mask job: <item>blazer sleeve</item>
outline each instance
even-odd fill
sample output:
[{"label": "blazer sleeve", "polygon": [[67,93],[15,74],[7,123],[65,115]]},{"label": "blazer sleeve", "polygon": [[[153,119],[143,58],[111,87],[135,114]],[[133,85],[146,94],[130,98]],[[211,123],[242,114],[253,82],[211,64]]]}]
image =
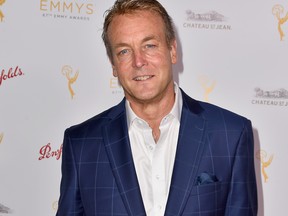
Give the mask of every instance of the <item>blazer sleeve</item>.
[{"label": "blazer sleeve", "polygon": [[253,132],[251,122],[247,119],[238,143],[236,152],[235,159],[232,170],[232,176],[230,186],[230,190],[226,207],[225,216],[257,216],[257,187],[255,174],[254,157],[254,147]]},{"label": "blazer sleeve", "polygon": [[62,161],[62,165],[61,167],[62,175],[60,187],[60,196],[56,216],[85,216],[84,211],[81,199],[78,181],[77,166],[74,153],[71,139],[69,135],[69,129],[66,129],[64,136],[63,146]]}]

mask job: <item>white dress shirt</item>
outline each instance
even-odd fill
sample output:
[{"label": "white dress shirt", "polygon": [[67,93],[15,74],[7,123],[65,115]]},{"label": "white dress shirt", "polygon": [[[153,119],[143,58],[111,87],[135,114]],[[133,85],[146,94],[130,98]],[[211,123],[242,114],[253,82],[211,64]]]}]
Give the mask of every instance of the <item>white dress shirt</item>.
[{"label": "white dress shirt", "polygon": [[140,187],[142,198],[147,216],[163,216],[165,211],[170,186],[174,163],[179,132],[182,107],[183,102],[181,92],[177,84],[174,82],[175,101],[172,109],[168,115],[163,118],[160,124],[160,136],[157,145],[153,138],[152,131],[147,122],[137,116],[132,110],[128,101],[126,101],[127,120],[132,153],[138,180]]}]

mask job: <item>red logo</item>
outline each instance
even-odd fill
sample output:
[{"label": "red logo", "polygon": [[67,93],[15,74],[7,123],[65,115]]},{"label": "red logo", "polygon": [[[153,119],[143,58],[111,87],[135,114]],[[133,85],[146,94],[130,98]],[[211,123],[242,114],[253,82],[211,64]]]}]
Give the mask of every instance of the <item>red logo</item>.
[{"label": "red logo", "polygon": [[24,75],[24,74],[21,69],[20,67],[19,69],[18,65],[15,69],[11,68],[7,71],[4,70],[6,69],[2,69],[2,71],[0,75],[0,86],[2,85],[3,81],[5,81],[9,79],[16,78],[16,77]]},{"label": "red logo", "polygon": [[51,158],[55,157],[57,161],[58,160],[59,160],[62,154],[62,152],[63,144],[61,144],[60,148],[56,150],[53,151],[50,145],[50,143],[46,144],[48,145],[44,145],[43,148],[42,146],[39,152],[41,156],[37,159],[39,160]]}]

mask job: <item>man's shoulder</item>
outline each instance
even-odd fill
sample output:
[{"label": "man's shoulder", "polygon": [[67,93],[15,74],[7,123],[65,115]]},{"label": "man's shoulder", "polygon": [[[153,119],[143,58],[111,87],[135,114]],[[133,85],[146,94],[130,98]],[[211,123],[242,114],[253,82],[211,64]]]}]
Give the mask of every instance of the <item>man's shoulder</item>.
[{"label": "man's shoulder", "polygon": [[209,125],[214,126],[216,127],[221,125],[227,127],[227,128],[232,127],[242,127],[248,123],[249,125],[250,120],[249,120],[245,117],[244,116],[233,111],[217,105],[202,101],[197,100],[190,97],[191,96],[185,95],[187,96],[184,96],[190,110],[203,118]]},{"label": "man's shoulder", "polygon": [[204,117],[207,122],[211,127],[224,128],[227,130],[241,130],[248,125],[251,125],[250,120],[245,117],[244,116],[232,111],[222,107],[212,104],[204,102],[200,102],[205,111],[204,112]]},{"label": "man's shoulder", "polygon": [[209,102],[201,101],[197,100],[197,101],[203,109],[205,113],[209,115],[217,113],[221,113],[223,115],[228,115],[232,117],[241,118],[245,117],[235,112],[231,109],[226,108],[223,106],[215,104],[213,104]]}]

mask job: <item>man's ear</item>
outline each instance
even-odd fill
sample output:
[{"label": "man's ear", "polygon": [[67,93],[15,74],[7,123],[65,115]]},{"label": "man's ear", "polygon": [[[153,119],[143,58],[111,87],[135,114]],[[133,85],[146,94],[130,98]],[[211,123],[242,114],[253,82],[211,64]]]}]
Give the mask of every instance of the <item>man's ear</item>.
[{"label": "man's ear", "polygon": [[115,77],[117,77],[118,76],[117,71],[114,65],[112,65],[113,75]]},{"label": "man's ear", "polygon": [[112,67],[112,73],[114,77],[117,77],[118,76],[116,68],[113,61],[113,57],[111,55],[109,58],[110,63]]},{"label": "man's ear", "polygon": [[177,62],[177,43],[175,38],[171,43],[171,47],[170,51],[171,59],[172,64],[176,64]]}]

